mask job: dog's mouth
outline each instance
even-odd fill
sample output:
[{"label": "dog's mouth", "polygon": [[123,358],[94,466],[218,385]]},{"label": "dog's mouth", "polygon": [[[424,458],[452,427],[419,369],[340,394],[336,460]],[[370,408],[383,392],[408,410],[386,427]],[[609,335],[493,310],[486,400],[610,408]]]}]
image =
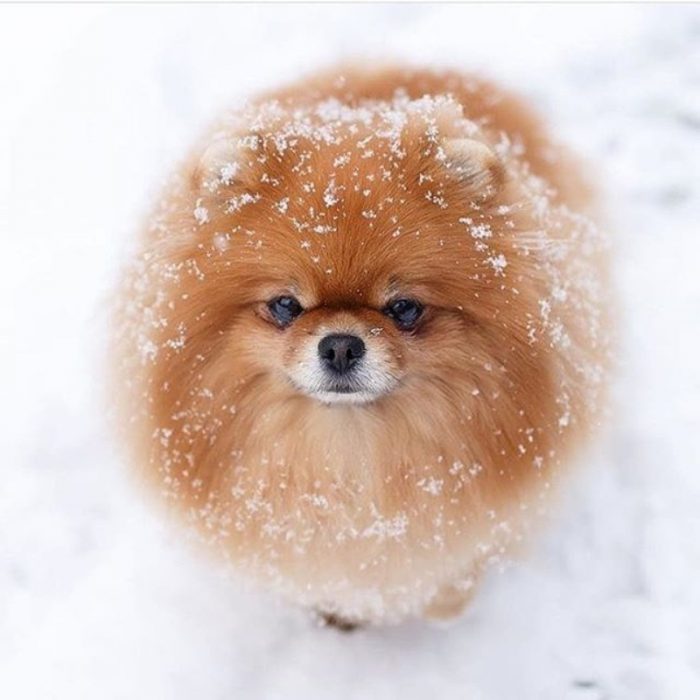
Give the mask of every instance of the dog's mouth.
[{"label": "dog's mouth", "polygon": [[366,404],[374,401],[388,393],[389,389],[370,386],[359,380],[355,379],[340,380],[336,379],[327,381],[315,382],[311,385],[306,385],[292,379],[292,383],[295,389],[308,397],[327,405],[334,404]]},{"label": "dog's mouth", "polygon": [[319,386],[315,387],[310,391],[305,391],[309,396],[325,404],[351,403],[356,404],[369,403],[380,396],[385,392],[378,391],[373,387],[367,385],[362,381],[356,377],[342,378],[335,378],[320,382]]},{"label": "dog's mouth", "polygon": [[346,382],[344,383],[333,383],[327,387],[321,390],[327,393],[348,394],[358,393],[367,390],[359,387],[352,383]]},{"label": "dog's mouth", "polygon": [[338,388],[316,390],[312,392],[305,392],[310,397],[324,404],[363,404],[370,403],[384,394],[366,390],[348,387],[336,387]]},{"label": "dog's mouth", "polygon": [[314,400],[326,405],[337,404],[367,404],[375,401],[391,392],[399,382],[399,377],[381,367],[374,367],[361,363],[345,372],[335,372],[312,362],[307,364],[301,363],[285,374],[296,391]]}]

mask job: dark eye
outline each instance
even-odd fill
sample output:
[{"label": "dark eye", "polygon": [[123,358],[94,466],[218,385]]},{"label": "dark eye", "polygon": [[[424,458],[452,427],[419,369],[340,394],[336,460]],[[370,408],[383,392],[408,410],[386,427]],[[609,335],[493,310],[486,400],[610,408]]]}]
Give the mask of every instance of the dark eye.
[{"label": "dark eye", "polygon": [[300,303],[293,296],[281,296],[270,301],[267,305],[270,313],[278,325],[283,327],[288,325],[302,313],[303,309]]},{"label": "dark eye", "polygon": [[423,307],[419,302],[409,299],[400,299],[391,303],[384,309],[384,313],[393,319],[397,326],[403,330],[410,330],[416,325],[423,312]]}]

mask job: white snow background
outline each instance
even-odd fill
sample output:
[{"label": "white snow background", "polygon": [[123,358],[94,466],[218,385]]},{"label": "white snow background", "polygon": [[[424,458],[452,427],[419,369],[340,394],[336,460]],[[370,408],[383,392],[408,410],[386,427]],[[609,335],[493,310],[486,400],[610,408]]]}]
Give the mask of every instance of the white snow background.
[{"label": "white snow background", "polygon": [[[0,697],[7,699],[420,698],[479,700],[695,700],[700,697],[700,14],[700,6],[568,5],[374,5],[0,6],[0,456]],[[489,577],[469,614],[447,628],[418,623],[346,634],[314,626],[306,615],[243,585],[192,550],[181,533],[162,523],[128,478],[105,421],[102,359],[106,301],[139,222],[162,178],[217,112],[248,95],[346,57],[388,57],[482,71],[532,98],[557,133],[596,166],[608,202],[619,310],[620,363],[610,428],[585,458],[547,529],[525,560]]]}]

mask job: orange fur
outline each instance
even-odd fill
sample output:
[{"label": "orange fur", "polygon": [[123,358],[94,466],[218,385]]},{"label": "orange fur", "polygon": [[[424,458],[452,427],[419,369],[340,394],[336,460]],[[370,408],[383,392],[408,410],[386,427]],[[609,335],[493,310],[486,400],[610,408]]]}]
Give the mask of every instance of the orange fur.
[{"label": "orange fur", "polygon": [[[165,498],[246,574],[302,603],[351,620],[388,621],[419,614],[442,616],[459,611],[480,571],[521,537],[530,512],[579,439],[595,420],[603,393],[605,358],[603,243],[592,224],[572,207],[588,206],[589,194],[575,163],[550,141],[537,118],[518,100],[487,83],[458,73],[386,68],[377,72],[359,69],[331,72],[264,96],[227,118],[203,141],[167,187],[122,289],[116,341],[120,387],[126,387],[124,421],[135,460]],[[389,386],[371,402],[327,405],[297,386],[322,335],[347,331],[360,336]],[[426,312],[415,330],[403,332],[381,310],[396,294],[421,300]],[[306,311],[285,330],[271,322],[265,302],[281,294],[294,294]]]}]

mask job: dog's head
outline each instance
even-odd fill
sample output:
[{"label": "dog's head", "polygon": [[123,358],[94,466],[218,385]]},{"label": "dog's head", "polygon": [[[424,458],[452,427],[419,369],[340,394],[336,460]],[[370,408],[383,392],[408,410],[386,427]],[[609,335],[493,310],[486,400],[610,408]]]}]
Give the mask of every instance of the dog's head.
[{"label": "dog's head", "polygon": [[[586,261],[578,278],[563,231],[577,222],[555,220],[540,193],[522,190],[523,174],[507,153],[503,159],[449,97],[409,100],[398,95],[393,102],[365,102],[351,108],[333,100],[313,105],[256,104],[210,138],[171,188],[159,215],[153,217],[148,243],[132,278],[126,307],[127,343],[137,344],[140,367],[131,369],[138,402],[150,413],[145,440],[156,438],[154,458],[164,469],[216,473],[254,440],[259,451],[305,449],[297,438],[341,415],[355,426],[346,452],[354,450],[375,429],[385,449],[393,429],[411,453],[391,459],[421,459],[450,443],[451,458],[486,463],[544,462],[552,435],[576,415],[580,394],[567,377],[593,375],[588,356],[576,356],[584,334],[595,342],[588,295],[596,294]],[[585,312],[579,316],[563,313],[573,305]]]},{"label": "dog's head", "polygon": [[218,332],[205,355],[219,382],[229,382],[231,392],[263,376],[279,384],[279,396],[297,394],[316,402],[365,404],[400,395],[415,401],[438,388],[461,401],[484,388],[479,377],[491,373],[485,384],[500,384],[501,353],[522,341],[523,317],[512,323],[508,319],[523,311],[523,280],[515,281],[519,264],[510,245],[513,210],[499,204],[505,173],[495,152],[481,140],[477,127],[462,117],[460,108],[448,98],[413,101],[398,98],[394,103],[368,104],[352,109],[332,101],[307,109],[287,109],[275,103],[255,107],[255,120],[243,121],[246,128],[226,129],[198,157],[189,184],[196,192],[190,247],[181,250],[197,267],[187,270],[191,282],[185,306],[195,305],[204,318],[202,328]]}]

